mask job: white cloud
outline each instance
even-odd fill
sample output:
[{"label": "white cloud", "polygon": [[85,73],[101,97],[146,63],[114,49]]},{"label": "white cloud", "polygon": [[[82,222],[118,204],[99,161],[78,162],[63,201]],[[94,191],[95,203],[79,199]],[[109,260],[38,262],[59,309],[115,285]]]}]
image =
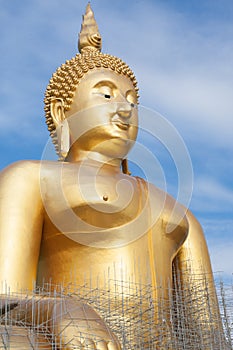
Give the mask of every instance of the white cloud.
[{"label": "white cloud", "polygon": [[[231,129],[233,125],[233,78],[233,67],[231,63],[233,59],[233,47],[232,40],[233,24],[230,28],[224,21],[209,23],[202,23],[198,26],[187,23],[186,19],[179,15],[168,22],[166,26],[160,29],[153,42],[149,44],[146,39],[146,46],[150,54],[149,60],[145,52],[139,55],[138,69],[143,91],[141,95],[148,105],[164,113],[181,127],[183,131],[191,133],[196,132],[198,136],[219,145],[226,145],[232,147],[232,138]],[[158,21],[166,21],[166,14],[162,17]],[[147,32],[147,25],[145,25],[143,32]],[[161,37],[164,44],[161,46]],[[154,14],[156,21],[158,15]],[[147,62],[147,64],[140,63]]]},{"label": "white cloud", "polygon": [[212,217],[211,219],[202,219],[201,221],[204,231],[206,234],[207,241],[211,258],[213,270],[214,272],[220,271],[224,272],[225,275],[232,276],[233,270],[233,263],[232,259],[233,249],[233,219],[216,218]]},{"label": "white cloud", "polygon": [[233,205],[233,192],[231,188],[218,181],[209,175],[210,176],[195,177],[194,186],[194,191],[192,201],[192,210],[200,212],[216,212],[221,213],[225,212],[228,213],[232,211]]},{"label": "white cloud", "polygon": [[211,246],[209,246],[210,255],[212,264],[212,268],[214,272],[223,272],[225,275],[232,276],[233,272],[232,256],[233,252],[233,242],[227,242],[229,243],[224,242],[217,245]]}]

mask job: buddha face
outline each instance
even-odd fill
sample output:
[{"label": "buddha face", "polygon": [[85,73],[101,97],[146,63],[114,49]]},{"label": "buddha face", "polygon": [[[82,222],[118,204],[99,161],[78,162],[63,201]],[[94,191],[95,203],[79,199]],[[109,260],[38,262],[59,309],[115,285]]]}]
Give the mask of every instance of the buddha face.
[{"label": "buddha face", "polygon": [[137,94],[131,81],[127,76],[120,75],[110,70],[101,68],[88,72],[81,80],[77,88],[70,110],[64,114],[68,121],[70,130],[72,147],[76,147],[81,150],[98,152],[113,158],[123,158],[128,153],[136,139],[138,127],[137,98]]}]

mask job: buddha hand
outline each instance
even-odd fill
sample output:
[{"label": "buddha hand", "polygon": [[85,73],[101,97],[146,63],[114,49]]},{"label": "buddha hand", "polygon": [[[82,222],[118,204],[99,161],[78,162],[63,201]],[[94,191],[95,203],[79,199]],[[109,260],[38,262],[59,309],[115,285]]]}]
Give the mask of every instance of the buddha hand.
[{"label": "buddha hand", "polygon": [[119,342],[116,337],[108,327],[103,320],[94,310],[91,306],[78,301],[71,297],[66,297],[61,301],[56,303],[53,308],[49,326],[52,334],[54,334],[54,340],[59,347],[62,343],[62,349],[70,350],[73,349],[80,349],[84,350],[88,349],[107,350],[120,350],[121,348]]},{"label": "buddha hand", "polygon": [[[2,296],[0,306],[1,311],[0,324],[4,324],[4,327],[11,329],[13,324],[14,329],[19,328],[15,332],[21,332],[20,329],[24,330],[26,339],[28,337],[27,330],[34,333],[34,338],[38,340],[38,337],[45,337],[48,349],[62,349],[66,350],[77,349],[88,350],[86,349],[107,350],[121,350],[120,344],[116,337],[108,327],[103,320],[91,306],[79,301],[75,297],[66,296],[53,298],[44,296],[35,295],[32,297],[20,295],[22,297]],[[14,345],[14,333],[8,340],[10,345]],[[36,348],[45,348],[37,346]]]}]

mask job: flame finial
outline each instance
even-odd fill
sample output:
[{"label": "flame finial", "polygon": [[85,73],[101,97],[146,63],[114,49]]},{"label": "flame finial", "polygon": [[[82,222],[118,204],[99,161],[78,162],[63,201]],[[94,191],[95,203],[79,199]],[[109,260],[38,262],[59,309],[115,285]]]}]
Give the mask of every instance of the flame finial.
[{"label": "flame finial", "polygon": [[88,2],[85,15],[83,15],[83,20],[80,33],[79,35],[78,46],[79,52],[82,53],[82,51],[88,48],[91,49],[95,49],[99,51],[101,51],[102,43],[101,37],[98,28],[90,3]]}]

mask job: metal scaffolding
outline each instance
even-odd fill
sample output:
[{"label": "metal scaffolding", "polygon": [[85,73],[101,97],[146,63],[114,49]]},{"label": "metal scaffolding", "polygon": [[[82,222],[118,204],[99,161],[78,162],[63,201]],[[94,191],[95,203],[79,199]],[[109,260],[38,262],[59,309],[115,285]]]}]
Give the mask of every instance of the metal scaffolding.
[{"label": "metal scaffolding", "polygon": [[[169,288],[169,300],[160,300],[156,303],[153,298],[153,291],[151,286],[119,281],[107,281],[105,289],[90,288],[88,283],[81,286],[70,286],[65,289],[51,284],[45,284],[33,293],[21,293],[13,294],[9,293],[2,297],[0,304],[1,315],[0,336],[0,348],[7,349],[63,349],[61,344],[53,331],[53,321],[48,310],[54,302],[60,305],[64,305],[68,299],[76,300],[84,305],[88,305],[94,308],[120,341],[123,350],[141,349],[204,350],[211,350],[232,349],[233,339],[233,284],[224,283],[220,278],[216,279],[216,287],[220,311],[220,317],[213,315],[211,308],[208,309],[208,296],[198,290],[199,286],[203,287],[203,276],[193,276],[189,278],[202,279],[200,284],[195,281],[196,289],[184,288],[180,283],[179,277],[176,273],[173,283],[173,288]],[[77,319],[71,319],[74,335],[80,339],[80,344],[85,340],[86,336]],[[198,315],[193,312],[192,303],[198,304]],[[171,315],[168,322],[167,314]],[[81,349],[87,348],[80,346]],[[160,314],[158,318],[158,309]]]}]

